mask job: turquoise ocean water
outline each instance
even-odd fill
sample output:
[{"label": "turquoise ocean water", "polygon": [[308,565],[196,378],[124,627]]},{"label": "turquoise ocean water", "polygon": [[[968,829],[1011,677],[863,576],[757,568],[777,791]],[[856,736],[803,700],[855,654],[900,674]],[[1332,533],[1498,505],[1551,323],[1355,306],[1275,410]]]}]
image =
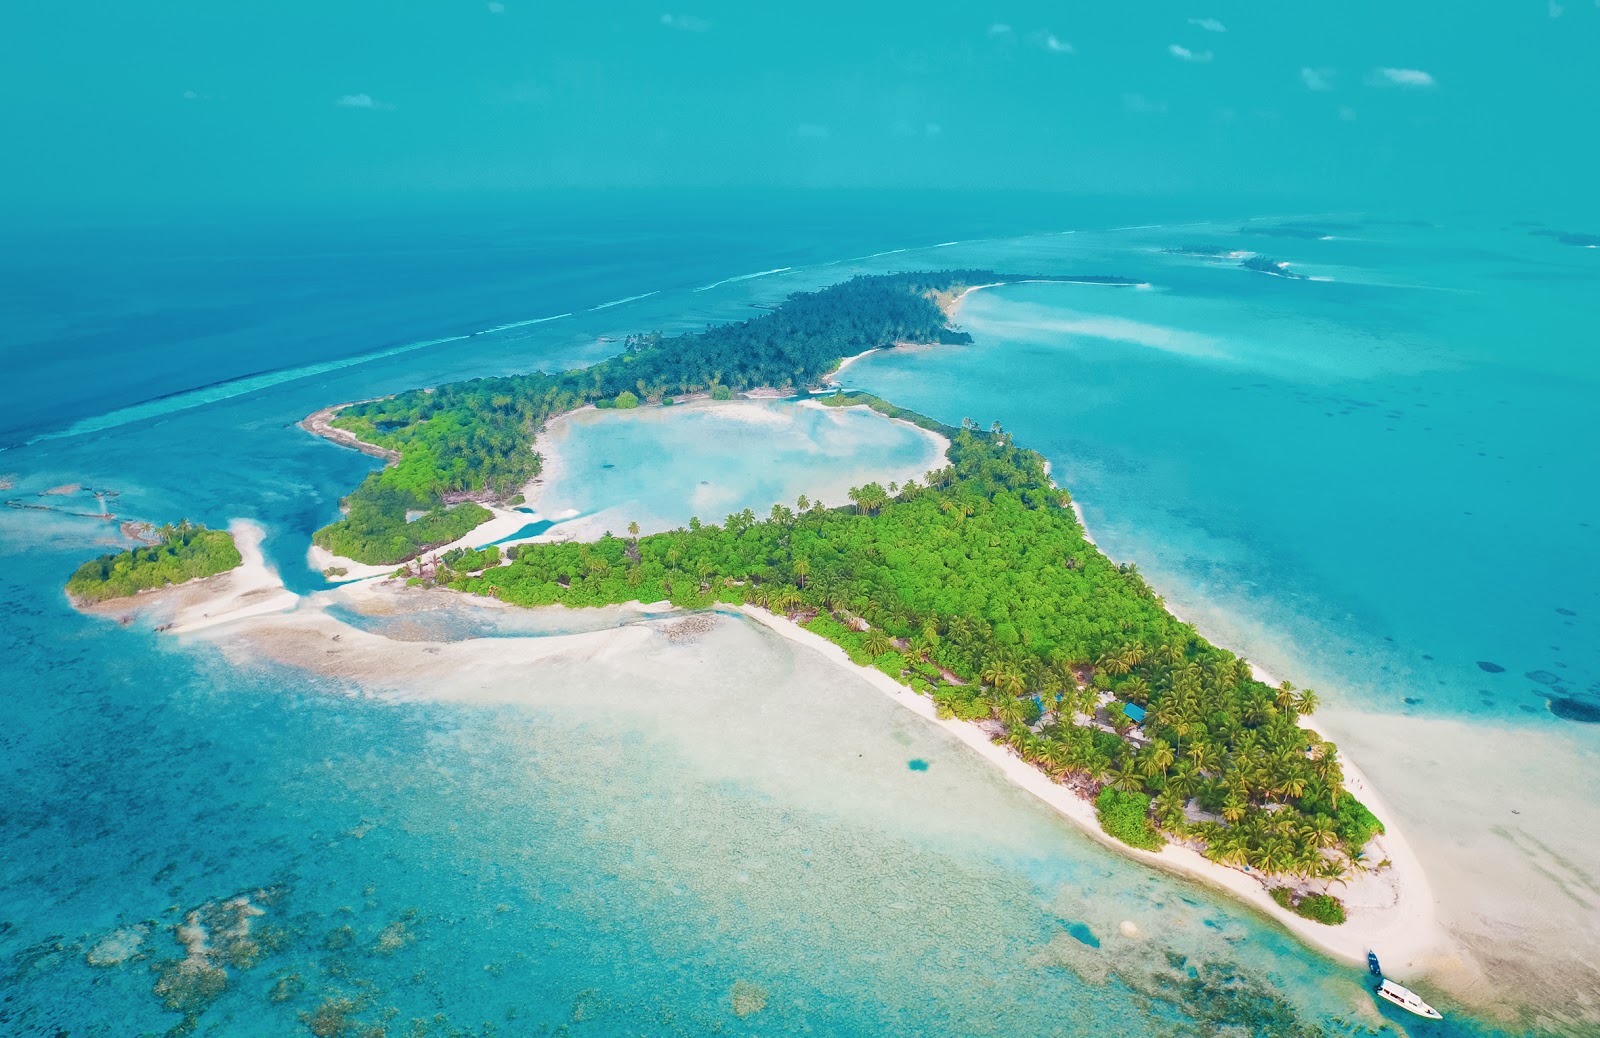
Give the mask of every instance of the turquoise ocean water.
[{"label": "turquoise ocean water", "polygon": [[[869,691],[749,624],[727,617],[703,641],[667,651],[658,683],[622,666],[533,677],[525,698],[476,705],[403,701],[267,664],[241,670],[213,647],[76,615],[54,588],[110,535],[105,524],[52,511],[0,512],[6,694],[0,704],[0,1031],[20,1035],[164,1034],[191,1017],[195,1034],[383,1033],[388,1035],[683,1034],[1212,1034],[1229,1023],[1248,1033],[1363,1033],[1384,1021],[1352,970],[1325,961],[1244,909],[1102,851]],[[166,255],[171,277],[111,273],[127,256],[54,261],[56,291],[10,302],[8,359],[38,383],[6,426],[7,498],[76,509],[85,497],[39,498],[37,491],[69,482],[118,491],[111,507],[128,518],[257,519],[290,586],[319,586],[302,561],[307,540],[371,460],[314,440],[292,424],[319,405],[489,371],[576,364],[615,351],[607,336],[742,317],[749,303],[860,270],[957,264],[1148,277],[1150,291],[1024,286],[972,296],[961,316],[975,346],[878,356],[851,368],[851,380],[939,417],[998,419],[1049,456],[1113,556],[1136,558],[1159,585],[1201,590],[1221,603],[1209,623],[1293,652],[1334,697],[1422,713],[1473,713],[1555,725],[1546,697],[1592,697],[1595,669],[1592,447],[1582,417],[1595,366],[1572,327],[1573,300],[1593,284],[1593,258],[1518,233],[1387,227],[1349,239],[1244,241],[1334,281],[1290,282],[1155,251],[1173,244],[1235,242],[1224,228],[993,240],[821,265],[943,239],[898,227],[819,238],[794,224],[684,248],[684,234],[640,232],[604,248],[544,237],[522,254],[489,230],[398,252],[351,231],[359,247],[316,249],[310,277],[294,250],[266,262],[283,293],[262,291],[263,249]],[[218,937],[219,905],[242,894],[261,910],[214,997],[163,983],[184,953],[174,928],[190,911]],[[430,619],[426,637],[536,636],[575,629],[470,614]],[[695,457],[629,440],[610,465],[690,478]],[[232,270],[236,305],[198,313],[192,285]],[[1499,1034],[1461,1013],[1428,1034]],[[458,260],[506,243],[489,271]],[[1404,676],[1412,704],[1373,673]],[[376,285],[329,287],[339,269]]]}]

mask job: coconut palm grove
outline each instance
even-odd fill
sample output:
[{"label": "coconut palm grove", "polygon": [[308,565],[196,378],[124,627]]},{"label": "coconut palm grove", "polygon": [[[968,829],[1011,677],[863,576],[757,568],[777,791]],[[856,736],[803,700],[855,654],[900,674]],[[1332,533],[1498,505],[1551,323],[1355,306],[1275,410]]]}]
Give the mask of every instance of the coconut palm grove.
[{"label": "coconut palm grove", "polygon": [[[1210,644],[1168,612],[1134,567],[1114,565],[1087,540],[1067,492],[1052,484],[1043,459],[996,425],[950,427],[862,393],[818,397],[831,406],[866,406],[940,432],[951,440],[946,465],[904,485],[871,483],[852,490],[848,507],[827,508],[804,497],[761,518],[748,511],[650,536],[608,534],[595,544],[549,543],[455,551],[405,568],[409,577],[530,607],[557,603],[577,607],[663,599],[685,609],[749,603],[785,615],[934,701],[941,715],[977,722],[1051,777],[1095,800],[1105,831],[1133,846],[1155,850],[1166,840],[1191,842],[1213,860],[1288,877],[1337,878],[1366,865],[1363,849],[1382,824],[1343,787],[1338,750],[1299,722],[1316,707],[1316,693],[1259,682],[1246,662]],[[632,380],[646,404],[663,404],[673,391],[809,381],[827,373],[847,353],[903,339],[908,326],[925,342],[956,338],[931,298],[974,280],[969,272],[859,279],[829,292],[850,302],[820,334],[770,335],[795,323],[788,308],[815,315],[816,294],[801,294],[771,314],[720,333],[710,361],[704,335],[640,339],[579,391],[545,375],[489,381],[369,403],[342,423],[403,452],[408,438],[451,436],[482,448],[475,415],[485,415],[522,454],[518,473],[538,471],[532,440],[542,419],[595,397],[610,401],[631,365],[651,376]],[[1338,906],[1322,896],[1290,904],[1313,918],[1339,922]],[[362,491],[382,488],[380,473]],[[444,453],[429,447],[430,466]],[[407,460],[384,473],[405,473]]]}]

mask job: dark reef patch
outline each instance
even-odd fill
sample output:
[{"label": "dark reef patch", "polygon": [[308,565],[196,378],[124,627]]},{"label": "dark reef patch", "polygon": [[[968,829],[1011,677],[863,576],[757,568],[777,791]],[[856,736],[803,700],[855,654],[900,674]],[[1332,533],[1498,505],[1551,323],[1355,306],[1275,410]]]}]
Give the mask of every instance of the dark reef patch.
[{"label": "dark reef patch", "polygon": [[1480,661],[1476,661],[1476,665],[1482,670],[1489,673],[1502,673],[1506,670],[1503,666],[1489,661]]},{"label": "dark reef patch", "polygon": [[1600,724],[1600,704],[1568,697],[1552,697],[1547,702],[1551,713],[1563,719],[1580,723]]},{"label": "dark reef patch", "polygon": [[1074,938],[1088,947],[1097,949],[1101,947],[1101,942],[1087,925],[1077,922],[1066,924],[1066,931]]},{"label": "dark reef patch", "polygon": [[1533,670],[1525,673],[1525,677],[1537,683],[1552,686],[1558,685],[1562,680],[1560,676],[1552,672],[1543,670]]}]

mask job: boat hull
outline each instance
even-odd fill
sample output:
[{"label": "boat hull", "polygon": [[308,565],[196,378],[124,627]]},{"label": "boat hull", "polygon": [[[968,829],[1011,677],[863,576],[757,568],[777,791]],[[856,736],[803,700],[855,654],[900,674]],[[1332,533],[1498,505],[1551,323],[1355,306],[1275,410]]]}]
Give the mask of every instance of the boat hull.
[{"label": "boat hull", "polygon": [[1413,992],[1402,986],[1386,980],[1374,991],[1379,997],[1413,1014],[1424,1018],[1438,1020],[1442,1019],[1442,1015]]}]

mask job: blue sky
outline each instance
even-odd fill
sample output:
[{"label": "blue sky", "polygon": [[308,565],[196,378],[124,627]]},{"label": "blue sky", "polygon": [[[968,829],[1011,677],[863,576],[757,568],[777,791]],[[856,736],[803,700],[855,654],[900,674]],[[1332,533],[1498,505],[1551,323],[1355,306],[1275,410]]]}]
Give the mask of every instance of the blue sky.
[{"label": "blue sky", "polygon": [[1600,7],[1595,0],[1446,3],[846,3],[829,0],[787,5],[686,1],[574,5],[502,0],[427,3],[366,0],[282,0],[244,5],[172,0],[143,4],[97,2],[12,5],[0,49],[3,204],[17,208],[255,202],[274,205],[585,188],[931,188],[1165,195],[1295,195],[1360,207],[1388,197],[1476,205],[1512,197],[1537,200],[1540,215],[1588,205],[1600,122]]}]

